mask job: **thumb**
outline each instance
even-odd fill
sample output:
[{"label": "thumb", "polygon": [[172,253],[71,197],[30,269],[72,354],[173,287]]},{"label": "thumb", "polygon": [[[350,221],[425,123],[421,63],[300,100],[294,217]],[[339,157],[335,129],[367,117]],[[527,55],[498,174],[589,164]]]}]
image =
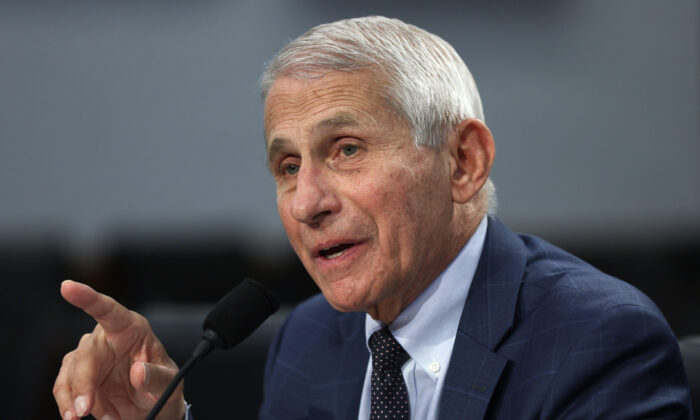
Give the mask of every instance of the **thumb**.
[{"label": "thumb", "polygon": [[130,372],[130,381],[132,385],[136,390],[153,394],[157,398],[160,396],[177,373],[177,369],[160,365],[144,362],[134,362],[131,367]]}]

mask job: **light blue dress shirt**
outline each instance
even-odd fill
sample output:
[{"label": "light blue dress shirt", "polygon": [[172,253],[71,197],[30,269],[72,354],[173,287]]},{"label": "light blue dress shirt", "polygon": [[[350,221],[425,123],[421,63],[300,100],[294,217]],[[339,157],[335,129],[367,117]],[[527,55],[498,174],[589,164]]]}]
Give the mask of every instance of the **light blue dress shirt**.
[{"label": "light blue dress shirt", "polygon": [[[440,397],[451,355],[460,318],[484,244],[488,218],[484,217],[475,232],[457,256],[443,272],[410,304],[397,317],[388,327],[396,339],[411,357],[401,369],[406,383],[410,406],[411,418],[417,420],[432,420],[437,419]],[[358,420],[369,420],[371,396],[371,374],[372,362],[370,357],[366,372],[359,409]],[[373,333],[386,325],[367,315],[365,324],[366,342]]]}]

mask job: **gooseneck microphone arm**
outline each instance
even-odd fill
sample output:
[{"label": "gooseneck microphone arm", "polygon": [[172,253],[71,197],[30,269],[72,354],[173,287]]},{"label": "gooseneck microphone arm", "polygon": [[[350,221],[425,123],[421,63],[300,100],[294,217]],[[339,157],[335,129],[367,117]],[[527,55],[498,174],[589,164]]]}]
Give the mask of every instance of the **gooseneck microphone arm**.
[{"label": "gooseneck microphone arm", "polygon": [[154,420],[187,371],[199,360],[208,354],[215,348],[228,349],[238,344],[255,330],[259,325],[279,308],[279,303],[261,284],[249,279],[245,279],[216,304],[204,321],[202,339],[193,351],[192,355],[181,368],[148,414],[145,420]]},{"label": "gooseneck microphone arm", "polygon": [[163,407],[174,390],[180,382],[184,375],[194,364],[199,359],[193,355],[187,361],[179,370],[176,375],[171,381],[168,386],[163,393],[151,410],[145,420],[154,420],[156,416],[160,411]]}]

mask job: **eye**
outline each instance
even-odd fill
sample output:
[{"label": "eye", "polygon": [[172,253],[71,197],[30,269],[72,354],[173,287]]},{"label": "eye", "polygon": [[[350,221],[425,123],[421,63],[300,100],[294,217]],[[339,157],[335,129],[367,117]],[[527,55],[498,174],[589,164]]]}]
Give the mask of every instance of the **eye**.
[{"label": "eye", "polygon": [[300,168],[299,165],[291,163],[287,164],[282,167],[282,171],[284,175],[292,175],[297,174]]},{"label": "eye", "polygon": [[342,153],[346,156],[351,156],[355,154],[357,152],[358,148],[357,146],[353,145],[346,145],[341,148]]}]

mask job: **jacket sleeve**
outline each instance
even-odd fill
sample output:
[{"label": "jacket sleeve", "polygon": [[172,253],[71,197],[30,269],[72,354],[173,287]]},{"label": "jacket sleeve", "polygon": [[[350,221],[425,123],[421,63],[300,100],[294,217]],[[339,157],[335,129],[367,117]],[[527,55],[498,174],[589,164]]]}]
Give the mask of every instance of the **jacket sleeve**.
[{"label": "jacket sleeve", "polygon": [[642,305],[625,304],[607,308],[596,321],[590,323],[578,333],[579,337],[570,349],[558,368],[543,410],[543,418],[628,419],[648,418],[663,419],[692,419],[692,412],[686,375],[677,342],[670,328],[658,310]]},{"label": "jacket sleeve", "polygon": [[266,420],[295,419],[304,419],[309,418],[306,405],[308,388],[306,379],[296,364],[300,360],[299,345],[300,340],[296,333],[299,326],[290,327],[295,322],[297,311],[293,311],[277,333],[269,347],[264,376],[263,402],[259,414],[259,419]]},{"label": "jacket sleeve", "polygon": [[269,418],[269,414],[273,407],[271,394],[272,390],[275,386],[274,383],[277,357],[286,328],[289,322],[289,317],[276,334],[272,341],[268,350],[264,373],[263,403],[262,403],[259,415],[259,419]]}]

